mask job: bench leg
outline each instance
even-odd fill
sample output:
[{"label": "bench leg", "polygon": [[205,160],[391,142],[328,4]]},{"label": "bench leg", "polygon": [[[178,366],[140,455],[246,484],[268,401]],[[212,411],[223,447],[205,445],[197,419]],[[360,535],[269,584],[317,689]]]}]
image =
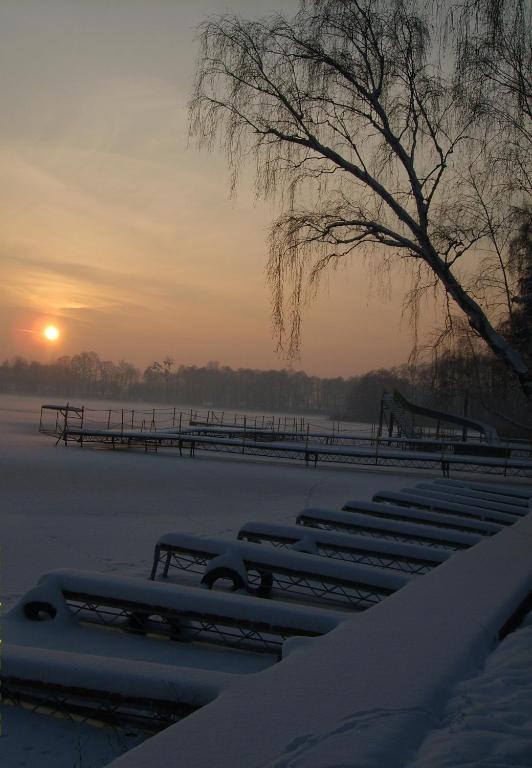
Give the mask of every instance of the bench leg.
[{"label": "bench leg", "polygon": [[164,579],[168,576],[168,572],[170,565],[172,555],[171,551],[168,551],[166,555],[165,566],[164,564],[163,574]]},{"label": "bench leg", "polygon": [[156,545],[154,552],[154,557],[152,569],[150,577],[151,580],[154,580],[156,575],[160,557],[160,549],[159,545]]}]

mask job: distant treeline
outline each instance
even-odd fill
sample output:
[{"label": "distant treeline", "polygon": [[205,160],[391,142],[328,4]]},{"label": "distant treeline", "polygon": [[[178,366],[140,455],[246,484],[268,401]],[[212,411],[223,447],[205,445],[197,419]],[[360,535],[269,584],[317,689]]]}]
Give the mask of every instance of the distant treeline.
[{"label": "distant treeline", "polygon": [[70,357],[63,357],[52,363],[31,362],[19,357],[4,362],[0,367],[0,392],[60,397],[67,399],[95,398],[108,400],[143,401],[176,404],[191,404],[212,408],[228,408],[295,413],[300,412],[338,413],[344,411],[348,382],[341,377],[325,379],[290,370],[270,370],[264,371],[241,368],[236,370],[212,361],[204,367],[177,365],[169,358],[153,363],[142,372],[132,364],[124,361],[117,363],[101,360],[95,352],[84,352]]},{"label": "distant treeline", "polygon": [[[319,378],[300,371],[235,369],[212,362],[203,367],[178,365],[170,358],[154,362],[142,372],[131,363],[103,361],[95,352],[85,352],[50,363],[31,362],[19,357],[3,362],[0,366],[0,393],[15,393],[82,401],[86,398],[125,401],[148,401],[174,405],[189,404],[207,408],[252,410],[261,412],[318,413],[337,419],[374,423],[378,421],[382,391],[397,388],[408,398],[422,405],[461,414],[466,411],[471,417],[494,423],[502,434],[531,434],[517,426],[532,424],[531,408],[499,363],[486,356],[470,356],[461,351],[448,352],[427,364],[376,370],[354,377]],[[499,412],[513,420],[514,424],[498,417]]]}]

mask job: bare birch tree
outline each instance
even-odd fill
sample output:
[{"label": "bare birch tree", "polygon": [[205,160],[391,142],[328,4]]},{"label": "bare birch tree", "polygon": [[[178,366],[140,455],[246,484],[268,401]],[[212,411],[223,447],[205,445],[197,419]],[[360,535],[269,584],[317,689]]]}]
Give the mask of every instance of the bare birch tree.
[{"label": "bare birch tree", "polygon": [[[505,90],[506,106],[491,93],[487,99],[479,87],[480,32],[451,37],[453,44],[442,58],[442,29],[420,1],[402,0],[306,0],[291,21],[280,15],[260,21],[247,21],[228,15],[204,23],[195,87],[191,103],[191,132],[204,147],[222,143],[231,167],[233,187],[243,162],[255,161],[257,193],[277,196],[282,209],[271,230],[268,276],[272,288],[274,321],[281,341],[288,338],[288,353],[296,352],[300,342],[301,307],[308,289],[314,288],[323,270],[360,251],[373,260],[407,261],[420,282],[438,285],[445,301],[457,304],[473,330],[515,375],[527,397],[532,397],[532,374],[522,354],[496,329],[506,308],[512,308],[510,277],[505,252],[511,229],[511,212],[530,192],[527,159],[530,148],[530,129],[525,112]],[[494,116],[494,104],[506,115]],[[509,126],[507,115],[512,115],[515,125]]]}]

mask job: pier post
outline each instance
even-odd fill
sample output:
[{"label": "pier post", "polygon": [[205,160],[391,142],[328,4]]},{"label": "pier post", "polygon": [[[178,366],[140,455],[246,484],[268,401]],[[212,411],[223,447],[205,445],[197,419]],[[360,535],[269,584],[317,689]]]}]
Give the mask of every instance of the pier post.
[{"label": "pier post", "polygon": [[[81,430],[83,430],[84,420],[84,414],[85,406],[82,406],[81,411],[81,415],[80,426]],[[83,434],[81,431],[80,436],[80,447],[84,446],[83,445]]]},{"label": "pier post", "polygon": [[68,422],[69,402],[67,402],[64,417],[64,430],[63,432],[65,448],[67,445],[67,436]]}]

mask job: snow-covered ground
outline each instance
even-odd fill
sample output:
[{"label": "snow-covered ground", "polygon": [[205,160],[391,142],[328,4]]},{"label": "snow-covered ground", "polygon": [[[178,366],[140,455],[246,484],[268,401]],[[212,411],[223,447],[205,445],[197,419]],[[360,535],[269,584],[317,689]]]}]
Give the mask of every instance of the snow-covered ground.
[{"label": "snow-covered ground", "polygon": [[[399,490],[409,483],[430,478],[431,473],[409,474],[381,469],[323,468],[211,455],[188,458],[162,453],[158,455],[54,445],[53,439],[37,434],[40,399],[4,396],[0,398],[0,474],[2,529],[2,589],[4,606],[10,607],[49,570],[65,567],[148,578],[155,542],[164,532],[175,531],[209,537],[233,537],[242,524],[251,520],[293,524],[297,513],[309,506],[339,509],[349,497],[367,500],[378,490]],[[76,724],[3,706],[0,751],[5,768],[98,768],[141,741],[139,733]],[[180,644],[152,643],[148,652],[142,638],[129,637],[110,646],[99,631],[82,631],[75,643],[78,652],[139,658],[173,666],[177,664],[232,673],[251,679],[271,661],[242,656],[235,667],[231,653],[190,649]],[[449,766],[468,765],[526,766],[521,753],[513,763],[510,751],[502,762],[482,763],[473,756],[468,763],[437,758],[438,748],[451,749],[449,731],[456,732],[457,715],[452,701],[475,695],[458,688],[448,705],[447,718],[420,748],[415,768],[425,765]],[[40,625],[29,640],[9,618],[3,625],[3,641],[50,645],[50,629]],[[55,636],[51,647],[66,649],[71,640]],[[516,671],[531,661],[519,651],[516,657]],[[294,760],[299,760],[300,746],[313,743],[310,734],[306,742],[301,741],[293,750]],[[284,663],[263,674],[281,674]],[[465,755],[473,742],[464,737],[467,746],[456,754]],[[503,667],[494,663],[491,682]],[[287,755],[283,766],[298,765]],[[520,706],[528,700],[517,696],[514,701]],[[176,764],[186,764],[176,752]],[[196,714],[182,723],[195,722]],[[527,727],[521,720],[515,728]]]},{"label": "snow-covered ground", "polygon": [[[315,469],[297,465],[198,455],[193,459],[162,453],[156,455],[54,445],[54,440],[37,432],[41,399],[0,395],[1,579],[2,600],[5,612],[45,573],[56,568],[67,567],[148,578],[155,543],[162,534],[174,530],[208,536],[234,537],[240,526],[251,519],[294,523],[296,514],[309,505],[338,508],[350,497],[370,498],[377,489],[398,489],[404,485],[404,474],[382,471],[375,472],[338,468]],[[139,741],[139,734],[96,728],[3,706],[1,743],[2,765],[8,768],[98,768]],[[138,638],[128,638],[128,653],[154,654],[164,663],[235,670],[231,654],[212,652],[205,654],[182,645],[160,643],[155,650],[135,643]],[[97,631],[78,635],[78,650],[120,655],[124,645],[119,641],[109,647]],[[3,641],[24,642],[19,628],[4,621]],[[255,661],[250,654],[248,668],[262,669],[265,660]],[[45,626],[32,631],[49,633],[36,642],[45,645],[50,634]],[[71,642],[55,636],[54,648]],[[245,669],[245,660],[239,655],[239,668]]]},{"label": "snow-covered ground", "polygon": [[493,652],[481,673],[458,684],[450,697],[441,722],[424,740],[415,759],[407,768],[472,768],[472,766],[526,768],[532,766],[532,614],[528,614],[520,629],[509,635]]},{"label": "snow-covered ground", "polygon": [[400,472],[308,467],[286,463],[242,461],[234,457],[197,455],[194,459],[161,452],[157,455],[96,449],[88,447],[54,445],[54,439],[37,433],[41,400],[0,395],[0,478],[2,498],[3,590],[5,605],[12,605],[15,598],[33,586],[43,573],[58,567],[71,567],[106,572],[117,571],[146,578],[149,574],[155,541],[164,533],[174,530],[201,535],[233,537],[241,525],[251,519],[293,522],[297,513],[307,506],[338,508],[349,498],[370,499],[373,493],[382,489],[399,489],[405,485],[405,475]]}]

